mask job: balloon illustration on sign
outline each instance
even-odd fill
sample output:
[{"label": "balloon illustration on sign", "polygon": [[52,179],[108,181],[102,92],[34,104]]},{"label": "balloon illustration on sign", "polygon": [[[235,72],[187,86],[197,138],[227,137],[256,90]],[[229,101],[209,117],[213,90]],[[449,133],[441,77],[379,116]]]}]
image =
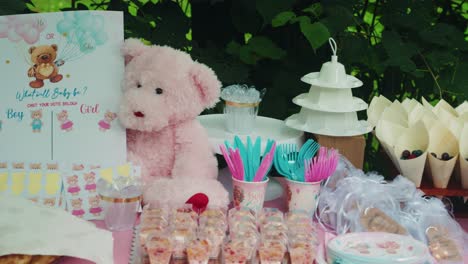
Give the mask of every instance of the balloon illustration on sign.
[{"label": "balloon illustration on sign", "polygon": [[64,44],[62,44],[62,51],[59,56],[58,61],[68,61],[75,60],[94,51],[96,47],[104,44],[107,40],[107,35],[104,29],[104,18],[99,15],[93,15],[89,12],[66,12],[63,19],[58,22],[57,26],[57,30],[66,40]]},{"label": "balloon illustration on sign", "polygon": [[17,43],[22,40],[28,44],[31,45],[37,42],[40,36],[41,32],[45,29],[46,25],[46,21],[39,16],[5,16],[0,18],[0,38],[6,38],[11,41]]}]

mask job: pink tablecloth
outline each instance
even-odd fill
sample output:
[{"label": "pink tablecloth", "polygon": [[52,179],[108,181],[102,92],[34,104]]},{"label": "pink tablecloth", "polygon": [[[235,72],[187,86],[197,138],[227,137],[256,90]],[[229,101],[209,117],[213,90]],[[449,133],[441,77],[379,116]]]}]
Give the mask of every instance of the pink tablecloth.
[{"label": "pink tablecloth", "polygon": [[[113,232],[114,242],[114,264],[128,264],[129,262],[130,247],[131,245],[133,233],[132,231],[125,231],[121,232]],[[280,198],[273,201],[267,202],[265,203],[265,207],[275,207],[284,210],[285,208],[284,200]],[[74,258],[66,258],[60,263],[65,264],[91,264],[92,262],[80,259]],[[456,219],[462,226],[467,233],[468,231],[468,218],[461,219]],[[103,221],[94,221],[97,227],[101,228],[105,228]],[[465,255],[465,259],[464,263],[468,264],[468,255]]]}]

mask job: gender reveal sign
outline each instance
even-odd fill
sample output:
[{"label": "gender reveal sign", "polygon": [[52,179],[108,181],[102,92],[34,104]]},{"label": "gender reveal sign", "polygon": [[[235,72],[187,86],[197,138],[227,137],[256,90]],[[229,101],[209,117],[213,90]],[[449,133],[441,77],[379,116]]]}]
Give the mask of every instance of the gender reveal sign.
[{"label": "gender reveal sign", "polygon": [[124,62],[119,51],[123,38],[123,16],[121,12],[78,11],[71,12],[6,16],[0,17],[0,116],[0,161],[43,161],[52,160],[95,163],[123,163],[126,158],[126,139],[125,130],[120,126],[116,115],[121,93],[120,85],[124,69]]}]

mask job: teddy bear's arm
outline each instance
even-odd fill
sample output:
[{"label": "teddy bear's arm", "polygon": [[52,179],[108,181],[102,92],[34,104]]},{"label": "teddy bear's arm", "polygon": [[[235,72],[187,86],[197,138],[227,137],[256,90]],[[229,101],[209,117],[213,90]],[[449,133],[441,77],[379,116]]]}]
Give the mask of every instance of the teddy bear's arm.
[{"label": "teddy bear's arm", "polygon": [[215,179],[218,173],[217,162],[213,152],[206,132],[197,120],[191,120],[177,126],[175,133],[175,140],[176,148],[174,164],[172,171],[172,178],[190,177]]},{"label": "teddy bear's arm", "polygon": [[34,65],[33,66],[29,68],[28,73],[28,77],[34,77],[35,73],[35,71],[37,66],[36,64]]}]

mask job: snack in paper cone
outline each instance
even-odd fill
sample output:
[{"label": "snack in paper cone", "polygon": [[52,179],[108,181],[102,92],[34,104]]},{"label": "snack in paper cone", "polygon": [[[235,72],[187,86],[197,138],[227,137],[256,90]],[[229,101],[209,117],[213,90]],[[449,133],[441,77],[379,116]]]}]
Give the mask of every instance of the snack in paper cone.
[{"label": "snack in paper cone", "polygon": [[385,109],[391,105],[391,101],[389,100],[385,97],[380,95],[381,96],[374,96],[367,110],[368,121],[371,125],[375,127],[377,124],[379,120],[381,115]]},{"label": "snack in paper cone", "polygon": [[465,101],[457,107],[456,108],[455,110],[457,111],[458,115],[461,115],[465,113],[468,113],[468,101]]},{"label": "snack in paper cone", "polygon": [[459,139],[459,143],[460,157],[459,161],[460,167],[460,174],[462,186],[464,189],[468,189],[468,124],[465,124],[460,137]]},{"label": "snack in paper cone", "polygon": [[379,140],[382,147],[395,165],[399,170],[398,157],[394,153],[394,146],[396,141],[405,130],[405,128],[397,124],[394,124],[388,121],[380,120],[377,125],[375,132],[376,135]]},{"label": "snack in paper cone", "polygon": [[443,99],[441,99],[436,105],[433,110],[436,115],[442,109],[444,109],[446,112],[450,113],[453,117],[457,117],[458,115],[457,111],[449,104]]},{"label": "snack in paper cone", "polygon": [[385,109],[380,117],[380,120],[385,120],[393,123],[398,124],[404,127],[407,127],[408,123],[407,113],[406,112],[398,101],[395,101],[394,103]]},{"label": "snack in paper cone", "polygon": [[[429,143],[428,152],[431,153],[428,157],[428,163],[429,173],[433,180],[435,188],[447,188],[450,178],[455,166],[455,164],[458,158],[459,150],[458,142],[455,136],[445,127],[440,123],[433,126],[429,133]],[[440,159],[447,155],[450,156],[444,160]]]},{"label": "snack in paper cone", "polygon": [[[429,144],[429,136],[424,124],[420,121],[413,126],[405,130],[402,134],[397,140],[395,144],[394,150],[395,150],[394,154],[398,161],[398,165],[401,174],[411,180],[416,186],[416,187],[420,187],[421,182],[426,161],[428,144]],[[417,157],[409,159],[402,159],[401,156],[405,150],[413,151],[418,150],[423,153]]]},{"label": "snack in paper cone", "polygon": [[432,111],[427,109],[426,107],[416,106],[409,114],[408,118],[408,122],[410,126],[415,124],[421,120],[429,131],[436,122],[437,122],[438,118]]}]

